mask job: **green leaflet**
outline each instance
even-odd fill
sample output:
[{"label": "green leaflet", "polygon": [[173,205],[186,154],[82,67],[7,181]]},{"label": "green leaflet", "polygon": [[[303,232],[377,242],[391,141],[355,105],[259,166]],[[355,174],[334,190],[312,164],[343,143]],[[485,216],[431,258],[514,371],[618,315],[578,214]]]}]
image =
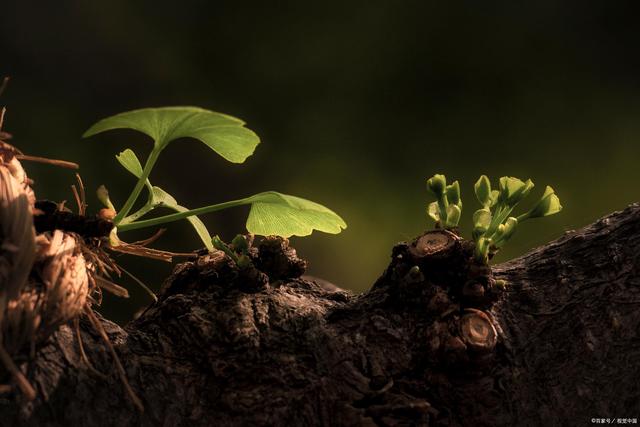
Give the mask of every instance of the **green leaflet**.
[{"label": "green leaflet", "polygon": [[172,141],[179,138],[190,137],[201,141],[224,158],[233,163],[242,163],[252,154],[260,141],[258,136],[252,131],[246,128],[242,120],[223,114],[196,107],[177,107],[147,108],[122,113],[103,119],[92,126],[84,133],[83,137],[89,137],[108,130],[119,129],[133,129],[150,136],[154,141],[157,148],[161,150]]},{"label": "green leaflet", "polygon": [[252,205],[246,225],[249,232],[260,235],[276,235],[287,237],[294,235],[299,236],[306,236],[317,230],[332,234],[340,233],[347,226],[343,219],[331,210],[319,204],[301,198],[272,191],[267,191],[244,199]]},{"label": "green leaflet", "polygon": [[[174,197],[159,187],[151,185],[150,181],[147,178],[146,185],[149,191],[149,197],[147,202],[143,208],[122,220],[121,224],[126,224],[136,220],[157,207],[165,207],[178,212],[187,212],[189,209],[178,204]],[[135,153],[131,149],[127,149],[117,155],[116,158],[121,165],[138,179],[142,174],[142,167],[140,162]],[[190,216],[186,218],[191,224],[205,245],[209,250],[213,249],[209,232],[203,222],[196,216]]]},{"label": "green leaflet", "polygon": [[[197,138],[230,162],[241,163],[253,153],[260,140],[256,134],[244,126],[244,122],[234,117],[194,107],[164,107],[141,109],[118,114],[102,120],[92,126],[83,136],[88,137],[111,129],[132,129],[146,134],[154,140],[154,146],[143,167],[132,149],[127,149],[115,156],[121,165],[139,179],[126,201],[112,220],[120,232],[159,225],[185,218],[189,220],[209,249],[213,249],[210,236],[204,225],[196,216],[215,211],[248,204],[252,205],[247,223],[248,230],[255,234],[289,236],[305,236],[316,230],[338,234],[346,225],[342,218],[322,205],[300,198],[273,192],[265,192],[247,198],[191,209],[179,205],[173,197],[158,187],[152,186],[148,178],[163,149],[173,140],[184,137]],[[159,205],[177,211],[171,214],[144,220],[138,220]],[[147,203],[136,212],[129,214],[144,187],[150,192]],[[101,193],[104,203],[109,203],[108,195],[105,188]],[[452,185],[451,194],[454,199],[459,188]]]},{"label": "green leaflet", "polygon": [[[131,149],[127,148],[122,152],[117,155],[116,154],[116,158],[121,165],[138,179],[142,176],[143,172],[142,166],[139,160],[136,155]],[[149,179],[146,179],[145,184],[149,191],[151,197],[152,194],[152,187]]]},{"label": "green leaflet", "polygon": [[[157,205],[171,209],[180,212],[187,212],[189,209],[178,204],[176,200],[169,194],[157,186],[153,186],[153,203],[157,203]],[[212,250],[213,246],[211,242],[211,237],[205,225],[198,217],[194,215],[186,218],[191,224],[196,231],[198,235],[204,243],[208,250]]]}]

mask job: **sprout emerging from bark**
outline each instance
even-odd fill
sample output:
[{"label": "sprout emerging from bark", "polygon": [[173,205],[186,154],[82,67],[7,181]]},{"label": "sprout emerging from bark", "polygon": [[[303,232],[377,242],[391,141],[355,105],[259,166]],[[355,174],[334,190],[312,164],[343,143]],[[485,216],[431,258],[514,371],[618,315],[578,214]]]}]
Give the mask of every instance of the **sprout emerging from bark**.
[{"label": "sprout emerging from bark", "polygon": [[[250,205],[251,209],[246,224],[248,232],[259,235],[306,236],[316,230],[333,234],[340,233],[346,226],[344,220],[331,210],[317,203],[297,197],[270,191],[263,192],[249,197],[192,209],[181,206],[170,194],[149,182],[149,176],[162,151],[176,139],[188,137],[200,141],[225,159],[233,163],[242,163],[252,155],[260,140],[254,132],[247,128],[242,120],[223,114],[195,107],[165,107],[134,110],[106,118],[93,125],[83,136],[87,137],[115,129],[131,129],[144,133],[153,139],[153,149],[143,166],[131,148],[117,154],[116,158],[123,167],[137,178],[137,183],[122,206],[116,208],[110,198],[107,189],[102,185],[98,190],[98,197],[105,207],[100,213],[101,217],[112,220],[115,226],[111,241],[112,247],[120,243],[116,233],[147,227],[153,227],[186,218],[194,228],[208,250],[215,249],[215,244],[203,222],[196,216],[238,206]],[[151,219],[140,219],[156,208],[165,208],[176,212]],[[130,212],[145,187],[148,193],[147,202],[135,212]]]},{"label": "sprout emerging from bark", "polygon": [[[562,207],[559,199],[552,187],[547,186],[543,194],[536,204],[528,211],[518,216],[512,216],[512,212],[521,201],[528,196],[535,184],[529,179],[524,181],[518,178],[505,176],[500,178],[498,189],[493,191],[489,178],[483,174],[474,185],[475,195],[482,207],[473,213],[473,230],[472,235],[475,245],[474,257],[477,262],[487,264],[490,257],[500,250],[513,236],[519,224],[529,219],[543,217],[555,214],[561,211]],[[458,226],[462,208],[462,204],[458,180],[447,186],[445,175],[437,174],[427,181],[427,189],[437,200],[429,204],[427,210],[428,216],[434,220],[437,226],[447,229],[452,229]]]},{"label": "sprout emerging from bark", "polygon": [[436,174],[427,181],[427,189],[431,195],[435,197],[436,201],[429,204],[427,210],[428,216],[432,218],[440,227],[448,229],[454,228],[458,225],[462,211],[462,203],[460,193],[460,189],[458,181],[454,181],[451,185],[446,185],[446,177],[440,174]]}]

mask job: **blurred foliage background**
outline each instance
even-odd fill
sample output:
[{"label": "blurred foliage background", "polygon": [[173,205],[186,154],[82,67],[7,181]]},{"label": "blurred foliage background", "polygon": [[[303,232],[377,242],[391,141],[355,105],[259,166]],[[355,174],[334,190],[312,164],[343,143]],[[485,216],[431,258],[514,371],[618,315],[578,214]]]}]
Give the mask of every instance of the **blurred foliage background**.
[{"label": "blurred foliage background", "polygon": [[[425,179],[438,171],[461,181],[464,201],[463,232],[468,234],[471,214],[476,207],[472,189],[478,175],[532,177],[538,194],[551,183],[566,207],[560,215],[527,223],[496,261],[509,259],[639,199],[637,186],[640,132],[640,64],[637,2],[476,1],[228,2],[201,1],[163,2],[113,0],[108,2],[40,2],[9,0],[0,5],[0,74],[13,76],[1,103],[8,106],[5,129],[15,135],[14,143],[26,153],[80,162],[91,209],[99,207],[93,191],[103,182],[110,188],[113,200],[122,203],[134,182],[113,157],[128,145],[143,155],[151,146],[144,137],[124,130],[82,141],[80,135],[92,122],[114,113],[146,106],[196,105],[242,117],[264,141],[245,165],[231,165],[194,140],[172,143],[152,175],[152,182],[166,189],[185,205],[194,207],[272,189],[305,197],[329,206],[345,218],[350,227],[339,236],[317,234],[292,240],[300,253],[310,261],[309,273],[358,292],[369,287],[385,267],[394,242],[411,238],[432,225],[426,219]],[[72,172],[34,164],[27,166],[40,198],[71,201]],[[202,217],[211,230],[227,240],[243,230],[247,211],[241,209]],[[172,266],[149,260],[119,258],[121,263],[156,290]],[[123,322],[149,300],[132,282],[122,279],[132,291],[132,298],[123,302],[106,299],[104,313]],[[186,222],[172,225],[157,247],[181,251],[201,246]],[[149,235],[149,231],[131,235],[130,240]]]}]

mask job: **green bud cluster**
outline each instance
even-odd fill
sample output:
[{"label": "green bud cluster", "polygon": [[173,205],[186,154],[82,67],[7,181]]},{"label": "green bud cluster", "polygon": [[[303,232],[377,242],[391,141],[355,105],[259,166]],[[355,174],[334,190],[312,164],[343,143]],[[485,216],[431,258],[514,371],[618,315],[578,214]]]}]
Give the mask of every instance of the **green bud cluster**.
[{"label": "green bud cluster", "polygon": [[436,174],[431,178],[427,180],[427,189],[437,200],[429,204],[427,208],[427,214],[440,226],[447,229],[457,227],[462,213],[462,202],[460,194],[460,187],[458,181],[454,181],[451,185],[446,185],[446,177],[440,174]]},{"label": "green bud cluster", "polygon": [[252,263],[248,255],[250,244],[243,235],[237,235],[232,241],[231,247],[227,244],[216,234],[212,239],[212,244],[215,249],[222,251],[232,259],[240,269],[251,267]]},{"label": "green bud cluster", "polygon": [[548,186],[542,196],[532,209],[527,212],[516,217],[511,215],[514,209],[522,200],[528,196],[535,184],[529,179],[525,182],[517,178],[511,177],[500,177],[498,190],[492,190],[490,182],[486,175],[481,175],[474,187],[476,196],[482,207],[473,214],[473,237],[475,244],[475,257],[478,262],[487,263],[490,254],[494,254],[504,246],[514,234],[518,225],[528,219],[547,216],[558,213],[562,208],[560,201],[552,187]]},{"label": "green bud cluster", "polygon": [[[490,181],[487,176],[482,175],[475,184],[474,188],[476,196],[482,207],[473,213],[473,229],[472,236],[475,243],[475,260],[482,263],[488,263],[489,256],[499,251],[514,234],[519,224],[526,220],[556,214],[562,209],[559,199],[552,187],[547,186],[543,194],[536,204],[528,211],[518,216],[512,216],[513,209],[533,190],[534,184],[529,178],[526,182],[514,177],[500,177],[498,190],[492,190]],[[427,180],[427,189],[437,200],[429,204],[427,208],[427,214],[442,228],[449,229],[457,227],[460,219],[462,208],[459,183],[456,181],[447,186],[445,175],[437,174]]]}]

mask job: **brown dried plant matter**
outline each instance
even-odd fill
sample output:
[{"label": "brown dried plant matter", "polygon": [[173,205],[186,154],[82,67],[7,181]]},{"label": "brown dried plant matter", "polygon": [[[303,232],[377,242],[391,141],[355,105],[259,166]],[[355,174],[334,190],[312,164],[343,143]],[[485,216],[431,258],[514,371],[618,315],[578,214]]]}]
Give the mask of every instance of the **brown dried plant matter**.
[{"label": "brown dried plant matter", "polygon": [[[72,187],[78,208],[78,214],[72,214],[69,210],[55,206],[54,215],[48,215],[40,209],[27,176],[18,158],[65,167],[75,167],[73,163],[23,155],[18,149],[0,140],[0,382],[2,378],[2,365],[28,401],[36,398],[36,392],[26,379],[16,361],[29,359],[35,352],[61,325],[66,324],[84,314],[92,316],[92,305],[101,301],[101,287],[121,296],[129,296],[125,290],[108,279],[110,273],[120,275],[119,269],[102,247],[102,241],[96,235],[82,235],[87,223],[111,229],[105,222],[89,218],[83,222],[85,213],[84,188],[81,179],[77,173],[78,187]],[[130,388],[117,356],[113,353],[115,366],[128,394],[139,410],[143,410],[140,401]],[[65,227],[65,220],[70,219],[73,224],[86,224],[76,230],[71,227]],[[101,325],[97,324],[98,331],[110,348],[107,335],[99,332]],[[38,227],[34,227],[34,216],[39,219]]]}]

